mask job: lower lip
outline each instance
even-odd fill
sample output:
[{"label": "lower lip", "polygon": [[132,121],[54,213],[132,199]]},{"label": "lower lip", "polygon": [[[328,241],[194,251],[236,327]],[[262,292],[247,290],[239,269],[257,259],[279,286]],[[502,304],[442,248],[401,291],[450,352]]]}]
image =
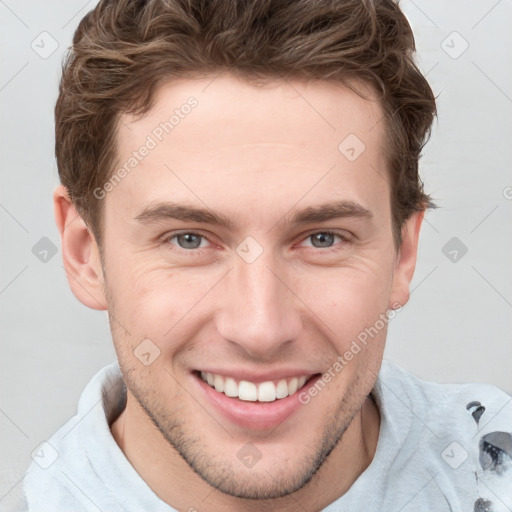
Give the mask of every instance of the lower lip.
[{"label": "lower lip", "polygon": [[299,393],[306,388],[311,386],[321,375],[315,375],[307,382],[305,386],[292,395],[282,399],[277,399],[272,402],[266,402],[244,401],[237,398],[228,397],[224,393],[218,392],[212,387],[205,382],[194,372],[194,377],[206,397],[213,405],[218,410],[231,422],[236,424],[246,429],[263,430],[274,429],[304,405],[298,399]]}]

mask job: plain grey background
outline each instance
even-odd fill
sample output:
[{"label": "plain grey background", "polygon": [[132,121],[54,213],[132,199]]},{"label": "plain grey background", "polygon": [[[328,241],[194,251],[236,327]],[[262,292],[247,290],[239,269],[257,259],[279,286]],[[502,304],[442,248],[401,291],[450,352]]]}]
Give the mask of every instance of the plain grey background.
[{"label": "plain grey background", "polygon": [[[488,382],[512,394],[512,271],[510,263],[512,244],[512,72],[512,2],[508,0],[450,0],[409,0],[401,3],[416,35],[418,62],[438,98],[439,117],[420,164],[426,189],[441,207],[427,214],[420,241],[419,258],[410,302],[392,322],[385,356],[425,379],[440,382]],[[0,1],[2,63],[0,85],[2,157],[1,161],[0,218],[2,247],[0,273],[0,307],[2,322],[0,385],[0,426],[1,432],[0,509],[9,508],[19,494],[24,472],[31,459],[31,453],[75,412],[79,394],[95,372],[115,358],[106,313],[89,310],[75,299],[69,288],[62,265],[59,236],[53,220],[52,191],[59,182],[54,158],[53,109],[56,98],[61,60],[79,20],[96,3],[79,0],[30,2]]]}]

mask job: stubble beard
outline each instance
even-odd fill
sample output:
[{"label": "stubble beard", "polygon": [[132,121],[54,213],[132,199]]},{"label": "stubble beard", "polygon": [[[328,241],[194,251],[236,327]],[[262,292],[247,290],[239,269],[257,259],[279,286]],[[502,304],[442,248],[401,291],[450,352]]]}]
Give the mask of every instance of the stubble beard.
[{"label": "stubble beard", "polygon": [[[345,432],[360,410],[367,395],[361,392],[362,386],[359,376],[350,386],[340,401],[335,413],[328,415],[330,419],[324,423],[318,440],[303,454],[297,463],[276,468],[274,475],[264,469],[258,470],[257,465],[241,474],[239,460],[230,462],[228,458],[214,454],[211,446],[206,445],[200,434],[196,435],[190,429],[190,424],[185,421],[179,407],[171,411],[167,410],[160,399],[153,393],[137,385],[132,378],[132,372],[124,374],[126,386],[163,437],[198,476],[212,487],[232,497],[250,500],[269,500],[285,497],[301,489],[307,485],[326,461],[331,453],[342,439]],[[301,445],[306,448],[306,442]]]}]

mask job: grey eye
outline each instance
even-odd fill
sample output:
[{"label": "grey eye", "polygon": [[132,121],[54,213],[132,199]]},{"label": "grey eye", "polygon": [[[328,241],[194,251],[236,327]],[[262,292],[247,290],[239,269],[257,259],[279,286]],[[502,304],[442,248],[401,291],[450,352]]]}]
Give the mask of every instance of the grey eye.
[{"label": "grey eye", "polygon": [[[313,234],[309,237],[312,241],[314,247],[324,248],[325,247],[331,247],[334,243],[334,236],[340,236],[333,233],[325,232],[321,232]],[[318,241],[320,245],[314,245]]]},{"label": "grey eye", "polygon": [[200,247],[203,236],[193,233],[182,233],[184,234],[175,235],[171,238],[175,238],[178,242],[179,246],[184,249],[196,249]]}]

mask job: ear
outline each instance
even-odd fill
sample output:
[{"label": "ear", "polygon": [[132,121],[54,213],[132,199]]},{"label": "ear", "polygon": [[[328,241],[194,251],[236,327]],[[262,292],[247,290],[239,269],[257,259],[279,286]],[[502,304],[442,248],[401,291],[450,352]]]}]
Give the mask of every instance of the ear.
[{"label": "ear", "polygon": [[402,241],[398,252],[394,270],[392,288],[389,305],[389,309],[398,309],[399,306],[403,306],[408,302],[410,295],[410,283],[413,277],[416,263],[419,237],[421,227],[425,212],[414,212],[406,221],[402,229]]},{"label": "ear", "polygon": [[63,185],[59,185],[55,190],[53,195],[55,220],[61,236],[63,260],[64,266],[72,292],[78,300],[91,309],[102,310],[107,310],[107,303],[104,291],[104,282],[99,250],[94,236],[90,231],[83,220],[77,212],[70,198],[67,190]]}]

